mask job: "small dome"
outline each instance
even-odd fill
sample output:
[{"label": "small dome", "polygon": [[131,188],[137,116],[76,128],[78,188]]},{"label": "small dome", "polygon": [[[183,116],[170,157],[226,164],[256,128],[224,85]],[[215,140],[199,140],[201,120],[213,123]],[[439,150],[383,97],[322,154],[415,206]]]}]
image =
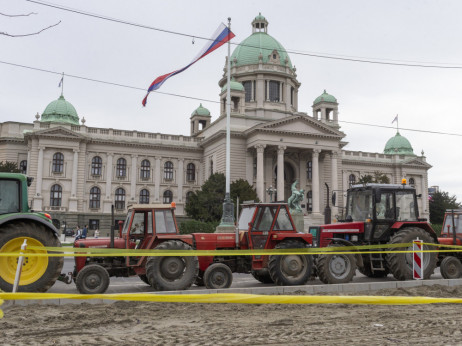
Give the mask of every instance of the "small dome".
[{"label": "small dome", "polygon": [[397,132],[395,136],[389,139],[386,144],[384,151],[384,154],[392,154],[407,155],[411,155],[415,156],[414,152],[413,154],[413,149],[410,143],[405,137],[401,136],[399,132]]},{"label": "small dome", "polygon": [[200,105],[197,109],[192,112],[191,117],[196,116],[194,115],[205,116],[210,116],[210,111],[206,108],[201,105],[203,104],[200,104]]},{"label": "small dome", "polygon": [[256,16],[254,20],[259,21],[265,21],[266,19],[262,14],[261,16],[261,11],[258,16]]},{"label": "small dome", "polygon": [[337,99],[333,96],[327,93],[325,89],[323,93],[323,94],[318,97],[314,100],[313,105],[318,104],[316,103],[326,102],[333,103],[337,103]]},{"label": "small dome", "polygon": [[79,125],[79,118],[77,113],[73,105],[65,100],[64,96],[62,95],[56,100],[51,102],[46,108],[41,117],[41,122],[58,122],[70,124],[75,125]]},{"label": "small dome", "polygon": [[[241,83],[234,80],[234,77],[230,82],[230,90],[239,91],[245,91],[244,87]],[[227,89],[227,83],[222,87],[221,92],[228,90]]]}]

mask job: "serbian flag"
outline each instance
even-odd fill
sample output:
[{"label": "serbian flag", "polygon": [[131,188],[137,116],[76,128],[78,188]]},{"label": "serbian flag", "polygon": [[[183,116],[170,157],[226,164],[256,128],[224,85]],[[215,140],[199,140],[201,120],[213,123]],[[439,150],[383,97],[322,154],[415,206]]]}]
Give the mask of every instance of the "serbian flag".
[{"label": "serbian flag", "polygon": [[164,75],[157,77],[148,88],[147,93],[142,102],[143,106],[145,106],[147,102],[147,98],[150,92],[159,89],[165,81],[171,77],[184,71],[199,60],[215,50],[236,36],[229,30],[229,28],[222,23],[221,23],[211,38],[206,44],[196,57],[191,63],[184,67],[180,69]]}]

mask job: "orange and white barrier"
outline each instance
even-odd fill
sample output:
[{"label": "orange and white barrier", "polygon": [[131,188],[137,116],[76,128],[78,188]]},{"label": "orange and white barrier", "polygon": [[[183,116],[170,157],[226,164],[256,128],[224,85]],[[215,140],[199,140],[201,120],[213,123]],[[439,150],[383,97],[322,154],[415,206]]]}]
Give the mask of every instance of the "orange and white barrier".
[{"label": "orange and white barrier", "polygon": [[422,280],[423,278],[423,260],[422,262],[423,256],[423,241],[417,238],[417,239],[413,241],[413,279],[418,280]]}]

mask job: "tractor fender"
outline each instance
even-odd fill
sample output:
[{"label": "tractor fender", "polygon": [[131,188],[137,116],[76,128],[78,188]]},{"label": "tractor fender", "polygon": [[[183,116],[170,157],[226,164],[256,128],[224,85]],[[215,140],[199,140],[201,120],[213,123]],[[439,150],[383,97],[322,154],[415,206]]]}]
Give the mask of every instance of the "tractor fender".
[{"label": "tractor fender", "polygon": [[391,228],[396,232],[397,231],[403,228],[408,227],[415,227],[423,229],[434,239],[435,243],[438,243],[438,239],[436,233],[432,228],[428,222],[406,222],[398,221],[393,224]]},{"label": "tractor fender", "polygon": [[[327,239],[332,241],[331,242],[330,244],[339,244],[347,246],[356,246],[356,245],[349,241],[341,238],[329,238]],[[356,261],[358,267],[364,267],[364,265],[361,254],[354,254]]]},{"label": "tractor fender", "polygon": [[35,215],[31,214],[15,214],[6,217],[0,220],[0,226],[10,223],[14,223],[14,221],[21,221],[28,220],[33,222],[42,224],[43,225],[50,230],[51,230],[56,237],[59,238],[59,233],[55,226],[50,222],[48,222],[45,220]]}]

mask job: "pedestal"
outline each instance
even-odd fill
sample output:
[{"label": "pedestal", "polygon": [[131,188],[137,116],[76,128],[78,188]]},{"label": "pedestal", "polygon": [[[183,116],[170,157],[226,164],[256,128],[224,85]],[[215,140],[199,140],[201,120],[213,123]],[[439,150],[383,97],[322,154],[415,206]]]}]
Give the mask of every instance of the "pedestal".
[{"label": "pedestal", "polygon": [[295,225],[296,229],[296,231],[300,233],[304,233],[304,217],[303,212],[291,211],[291,215]]}]

